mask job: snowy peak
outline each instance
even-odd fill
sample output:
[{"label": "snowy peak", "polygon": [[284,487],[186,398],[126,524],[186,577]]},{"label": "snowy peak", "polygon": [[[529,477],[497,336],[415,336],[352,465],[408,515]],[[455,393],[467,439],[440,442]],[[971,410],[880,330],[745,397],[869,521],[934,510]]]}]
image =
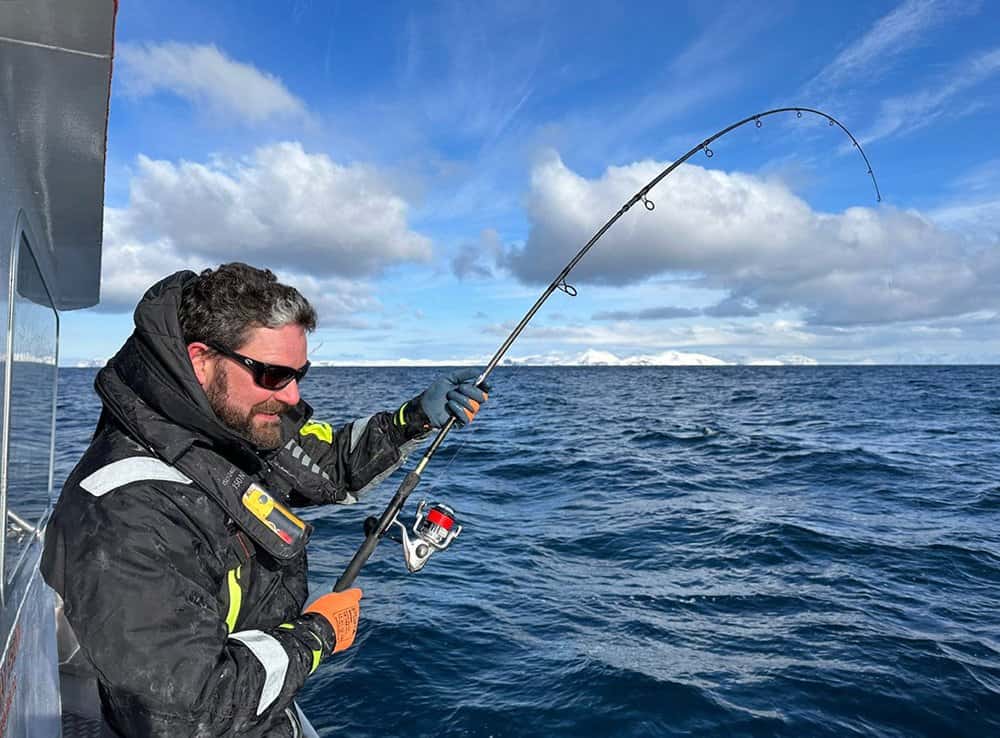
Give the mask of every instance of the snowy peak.
[{"label": "snowy peak", "polygon": [[610,352],[590,349],[567,363],[576,365],[587,366],[708,366],[726,365],[726,361],[704,354],[669,351],[648,355],[639,355],[620,358]]},{"label": "snowy peak", "polygon": [[612,353],[595,349],[589,349],[568,362],[572,364],[586,366],[616,366],[621,364],[621,360]]},{"label": "snowy peak", "polygon": [[[554,352],[503,358],[501,364],[505,366],[721,366],[734,364],[707,354],[669,350],[653,354],[641,354],[621,357],[609,351],[591,348],[575,355]],[[481,367],[486,365],[490,356],[440,359],[423,359],[405,358],[364,360],[360,359],[313,359],[314,367],[342,366],[377,367],[453,367],[458,366]],[[815,366],[819,362],[809,357],[796,354],[788,354],[775,357],[748,357],[735,363],[754,366]],[[64,366],[99,368],[105,365],[106,359],[78,361]]]},{"label": "snowy peak", "polygon": [[503,363],[507,365],[528,366],[720,366],[729,363],[715,357],[703,354],[668,351],[655,354],[627,356],[623,358],[605,350],[589,349],[575,356],[569,356],[557,354],[536,355],[505,359]]}]

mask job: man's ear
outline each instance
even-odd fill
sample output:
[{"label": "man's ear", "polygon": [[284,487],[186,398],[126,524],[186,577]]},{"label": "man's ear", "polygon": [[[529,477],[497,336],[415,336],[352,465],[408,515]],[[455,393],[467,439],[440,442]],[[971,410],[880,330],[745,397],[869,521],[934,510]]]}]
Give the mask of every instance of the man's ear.
[{"label": "man's ear", "polygon": [[197,379],[200,385],[204,388],[208,385],[214,374],[214,352],[204,343],[196,342],[187,345],[187,352]]}]

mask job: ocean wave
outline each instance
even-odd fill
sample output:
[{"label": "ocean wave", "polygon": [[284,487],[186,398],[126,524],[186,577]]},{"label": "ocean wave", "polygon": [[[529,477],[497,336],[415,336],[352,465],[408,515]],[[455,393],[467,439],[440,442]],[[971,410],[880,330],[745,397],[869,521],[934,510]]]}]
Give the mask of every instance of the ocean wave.
[{"label": "ocean wave", "polygon": [[[358,581],[365,590],[357,645],[323,665],[310,679],[299,700],[322,735],[386,736],[790,736],[1000,736],[1000,488],[996,433],[998,380],[992,367],[815,367],[803,373],[730,366],[712,370],[661,368],[574,369],[570,394],[560,368],[497,370],[490,402],[473,425],[449,437],[414,494],[452,503],[465,527],[458,540],[417,575],[406,574],[398,544],[383,541]],[[317,369],[302,389],[321,417],[365,415],[392,385],[406,398],[436,375],[436,370]],[[362,539],[361,520],[380,511],[401,477],[397,476],[356,506],[305,511],[316,532],[310,545],[312,590],[328,589]],[[100,408],[90,389],[94,372],[64,372],[60,382],[57,482],[66,475],[88,442]]]}]

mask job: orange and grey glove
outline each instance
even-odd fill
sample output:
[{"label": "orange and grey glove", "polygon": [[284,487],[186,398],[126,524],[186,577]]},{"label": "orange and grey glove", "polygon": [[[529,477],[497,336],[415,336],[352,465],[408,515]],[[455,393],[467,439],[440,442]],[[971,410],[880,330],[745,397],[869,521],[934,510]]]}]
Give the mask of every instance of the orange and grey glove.
[{"label": "orange and grey glove", "polygon": [[440,428],[453,416],[460,427],[472,422],[481,405],[487,401],[489,386],[477,387],[474,380],[478,377],[479,371],[475,369],[463,369],[437,379],[419,398],[419,404],[429,421],[431,427]]},{"label": "orange and grey glove", "polygon": [[333,654],[342,651],[353,645],[356,634],[360,611],[359,602],[362,597],[362,591],[358,588],[353,588],[342,592],[332,592],[322,596],[305,608],[304,613],[316,613],[324,617],[330,625],[333,631],[335,639]]}]

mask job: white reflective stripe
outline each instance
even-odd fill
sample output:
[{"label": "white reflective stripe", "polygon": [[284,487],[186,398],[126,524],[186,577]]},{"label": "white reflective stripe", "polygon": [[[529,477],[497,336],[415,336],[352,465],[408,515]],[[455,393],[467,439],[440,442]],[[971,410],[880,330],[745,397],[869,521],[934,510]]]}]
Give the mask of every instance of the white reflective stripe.
[{"label": "white reflective stripe", "polygon": [[155,457],[131,457],[108,464],[87,477],[80,483],[81,487],[93,495],[99,497],[113,490],[131,483],[141,481],[169,481],[190,484],[192,480],[172,466]]},{"label": "white reflective stripe", "polygon": [[365,431],[372,416],[367,416],[367,417],[354,421],[351,432],[349,451],[353,452]]},{"label": "white reflective stripe", "polygon": [[289,656],[279,641],[273,637],[259,630],[248,630],[231,634],[228,638],[240,641],[251,651],[261,664],[265,672],[265,682],[262,688],[256,715],[261,715],[279,695],[284,684],[289,664]]}]

